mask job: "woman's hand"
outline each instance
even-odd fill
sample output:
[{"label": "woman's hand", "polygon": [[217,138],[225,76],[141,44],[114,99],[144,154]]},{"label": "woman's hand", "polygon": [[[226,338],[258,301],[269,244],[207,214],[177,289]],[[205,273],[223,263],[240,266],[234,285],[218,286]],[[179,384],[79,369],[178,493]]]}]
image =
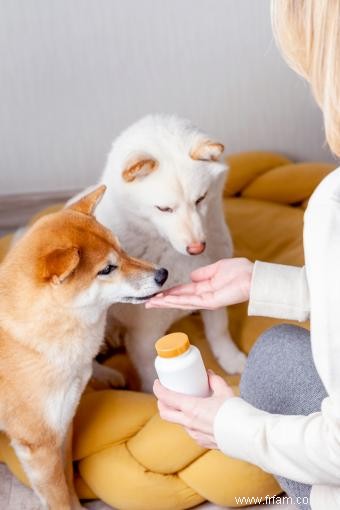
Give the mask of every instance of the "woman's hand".
[{"label": "woman's hand", "polygon": [[254,263],[245,258],[233,258],[229,259],[223,259],[213,264],[198,269],[191,273],[191,283],[174,287],[156,295],[145,304],[146,308],[168,308],[187,309],[191,310],[198,309],[214,309],[246,301],[249,299],[251,281]]},{"label": "woman's hand", "polygon": [[193,439],[199,443],[202,447],[212,449],[217,447],[213,429],[215,416],[225,400],[234,397],[233,391],[221,377],[208,370],[209,383],[212,391],[212,395],[208,397],[202,398],[188,396],[168,390],[157,379],[154,384],[154,392],[158,400],[158,407],[161,417],[165,420],[182,425]]}]

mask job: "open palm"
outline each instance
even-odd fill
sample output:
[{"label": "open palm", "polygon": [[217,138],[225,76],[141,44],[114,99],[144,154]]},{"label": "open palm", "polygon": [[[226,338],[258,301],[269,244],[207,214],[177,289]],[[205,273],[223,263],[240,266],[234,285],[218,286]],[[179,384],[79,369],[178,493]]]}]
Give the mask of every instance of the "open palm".
[{"label": "open palm", "polygon": [[191,273],[191,283],[177,286],[167,290],[150,299],[146,304],[146,308],[171,308],[195,310],[196,309],[214,309],[242,302],[248,300],[253,269],[253,263],[244,258],[234,258],[230,259],[223,259],[213,264],[198,269]]}]

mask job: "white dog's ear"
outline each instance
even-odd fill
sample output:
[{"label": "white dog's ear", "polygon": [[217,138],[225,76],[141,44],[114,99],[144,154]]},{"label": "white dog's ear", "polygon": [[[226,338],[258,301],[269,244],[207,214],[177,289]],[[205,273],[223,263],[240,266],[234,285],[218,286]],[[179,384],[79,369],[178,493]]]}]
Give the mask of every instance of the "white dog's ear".
[{"label": "white dog's ear", "polygon": [[131,182],[138,178],[142,178],[146,176],[155,171],[159,163],[149,155],[145,154],[139,154],[134,156],[128,160],[122,174],[123,179],[127,182]]},{"label": "white dog's ear", "polygon": [[198,145],[193,148],[190,153],[190,157],[195,160],[208,161],[218,161],[224,150],[224,145],[220,143],[209,140],[205,140],[198,143]]}]

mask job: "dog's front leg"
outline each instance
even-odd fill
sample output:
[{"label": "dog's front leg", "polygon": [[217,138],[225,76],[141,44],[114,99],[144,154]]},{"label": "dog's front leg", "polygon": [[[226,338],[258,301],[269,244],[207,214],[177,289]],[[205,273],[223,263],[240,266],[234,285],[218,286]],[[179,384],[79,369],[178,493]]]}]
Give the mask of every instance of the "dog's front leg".
[{"label": "dog's front leg", "polygon": [[21,463],[33,489],[40,499],[44,508],[50,510],[73,510],[71,505],[70,496],[65,477],[62,451],[58,444],[58,439],[47,433],[41,436],[45,441],[33,442],[28,438],[27,440],[12,440],[11,443]]},{"label": "dog's front leg", "polygon": [[72,510],[85,510],[85,507],[81,506],[80,502],[75,490],[74,485],[73,455],[72,449],[73,431],[73,424],[71,423],[68,430],[64,443],[64,456],[65,474],[66,480],[70,495],[71,505]]},{"label": "dog's front leg", "polygon": [[92,380],[99,382],[99,389],[114,388],[121,388],[125,386],[126,382],[123,374],[115,369],[105,365],[99,363],[95,360],[93,360],[93,365]]},{"label": "dog's front leg", "polygon": [[142,391],[149,393],[152,393],[153,384],[156,377],[156,373],[154,365],[155,352],[154,347],[154,342],[165,333],[162,329],[157,328],[157,331],[150,327],[150,323],[146,322],[137,329],[128,331],[125,341],[127,352],[132,362],[140,377]]},{"label": "dog's front leg", "polygon": [[242,373],[245,366],[246,360],[245,354],[238,349],[231,337],[228,327],[228,316],[225,307],[217,310],[202,310],[201,312],[205,329],[205,333],[215,357],[223,369],[229,374]]}]

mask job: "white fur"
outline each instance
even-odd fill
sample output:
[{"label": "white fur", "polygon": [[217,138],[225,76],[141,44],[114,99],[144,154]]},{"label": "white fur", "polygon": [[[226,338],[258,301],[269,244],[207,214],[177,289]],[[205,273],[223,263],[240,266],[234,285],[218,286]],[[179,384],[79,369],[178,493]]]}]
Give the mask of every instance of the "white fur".
[{"label": "white fur", "polygon": [[74,414],[75,409],[78,405],[79,399],[92,373],[92,359],[91,362],[84,367],[77,374],[73,374],[67,379],[64,378],[59,388],[54,392],[49,394],[46,400],[44,410],[46,420],[51,428],[64,436]]},{"label": "white fur", "polygon": [[[130,255],[150,261],[168,269],[169,273],[167,287],[187,281],[190,274],[194,269],[232,255],[232,243],[229,231],[225,224],[221,198],[227,168],[224,163],[213,161],[198,161],[191,158],[190,153],[199,143],[210,138],[192,126],[188,121],[172,116],[151,115],[141,119],[121,134],[114,142],[100,183],[107,185],[107,190],[96,210],[96,218],[117,235],[122,246]],[[173,322],[187,313],[179,310],[146,310],[143,305],[135,306],[114,304],[110,310],[110,316],[127,326],[126,344],[131,358],[140,374],[144,390],[150,390],[155,376],[153,364],[154,354],[154,342],[163,335]],[[224,369],[231,373],[242,371],[246,358],[233,343],[228,331],[227,314],[222,310],[203,313],[206,333],[214,354]],[[148,175],[137,178],[131,182],[126,182],[121,175],[129,160],[136,158],[139,154],[157,160],[157,169]],[[200,256],[189,256],[186,249],[190,243],[207,242],[206,250]],[[156,206],[173,208],[173,213],[160,212]],[[207,193],[206,197],[199,205],[195,205],[196,200]]]},{"label": "white fur", "polygon": [[34,490],[40,501],[42,508],[48,510],[48,506],[46,501],[42,494],[37,490],[36,483],[40,481],[41,475],[40,477],[40,472],[33,469],[30,464],[32,457],[30,449],[16,441],[12,440],[11,444],[22,466],[24,471],[30,482],[32,487]]}]

